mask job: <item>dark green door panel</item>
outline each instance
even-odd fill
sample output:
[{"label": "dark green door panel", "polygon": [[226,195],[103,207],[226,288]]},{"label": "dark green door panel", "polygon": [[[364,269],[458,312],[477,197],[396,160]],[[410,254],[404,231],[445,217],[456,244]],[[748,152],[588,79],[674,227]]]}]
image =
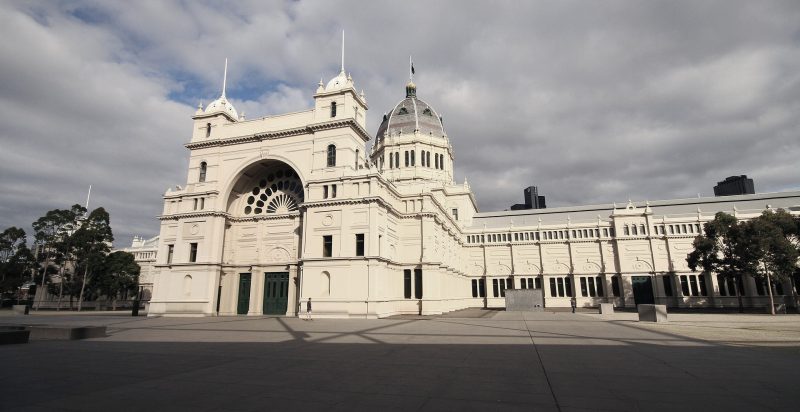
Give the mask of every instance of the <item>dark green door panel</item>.
[{"label": "dark green door panel", "polygon": [[251,281],[251,273],[241,273],[239,280],[237,314],[247,314],[249,310],[250,291]]},{"label": "dark green door panel", "polygon": [[267,272],[265,275],[265,280],[263,302],[263,314],[285,314],[287,309],[288,301],[288,290],[289,276],[288,272]]},{"label": "dark green door panel", "polygon": [[631,278],[632,282],[632,287],[634,295],[634,300],[636,305],[643,304],[654,304],[654,299],[651,276],[635,276]]}]

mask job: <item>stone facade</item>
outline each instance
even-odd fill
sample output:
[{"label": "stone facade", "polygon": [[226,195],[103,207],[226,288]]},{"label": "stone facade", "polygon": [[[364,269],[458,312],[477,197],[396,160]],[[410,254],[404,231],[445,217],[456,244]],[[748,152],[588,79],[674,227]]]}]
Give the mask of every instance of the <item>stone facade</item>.
[{"label": "stone facade", "polygon": [[[385,115],[369,153],[366,144],[372,139],[365,129],[366,100],[344,70],[325,85],[320,81],[310,110],[247,120],[239,116],[223,94],[220,98],[194,115],[186,186],[166,191],[153,277],[154,284],[149,315],[195,316],[280,314],[293,316],[312,297],[315,317],[381,317],[407,313],[437,314],[467,307],[503,307],[505,288],[543,288],[546,306],[569,306],[570,296],[576,296],[580,307],[610,302],[622,307],[644,302],[686,307],[735,305],[736,297],[723,296],[715,276],[689,272],[684,259],[703,223],[722,210],[746,219],[772,207],[800,211],[800,192],[603,205],[487,213],[479,213],[469,184],[453,182],[454,151],[438,115],[429,104],[417,98],[414,83],[406,85],[406,98]],[[744,285],[750,307],[766,304],[751,278]]]}]

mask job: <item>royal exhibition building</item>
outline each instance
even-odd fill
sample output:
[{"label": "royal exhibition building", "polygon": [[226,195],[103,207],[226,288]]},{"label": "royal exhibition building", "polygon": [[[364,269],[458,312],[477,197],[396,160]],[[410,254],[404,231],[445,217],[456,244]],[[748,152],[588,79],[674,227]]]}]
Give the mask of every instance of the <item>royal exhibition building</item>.
[{"label": "royal exhibition building", "polygon": [[[142,266],[142,284],[150,290],[149,316],[296,315],[301,304],[312,298],[315,317],[378,318],[401,314],[433,315],[470,307],[503,308],[506,289],[539,289],[547,307],[569,307],[573,296],[579,307],[595,307],[606,302],[620,308],[647,302],[685,308],[701,307],[720,308],[737,306],[735,286],[710,273],[692,272],[685,260],[704,224],[721,210],[744,220],[779,207],[800,214],[800,191],[622,203],[489,212],[478,212],[477,197],[467,181],[456,182],[453,174],[458,136],[449,136],[435,107],[436,96],[427,96],[411,81],[397,87],[399,103],[387,110],[374,136],[366,131],[367,101],[342,66],[341,72],[326,83],[320,82],[313,96],[313,107],[304,111],[244,120],[226,97],[224,85],[220,97],[204,107],[201,103],[193,117],[186,184],[166,191],[158,236],[148,240],[137,238],[130,249]],[[740,284],[746,307],[767,306],[767,286],[749,277]],[[775,284],[776,299],[791,297],[791,283]]]}]

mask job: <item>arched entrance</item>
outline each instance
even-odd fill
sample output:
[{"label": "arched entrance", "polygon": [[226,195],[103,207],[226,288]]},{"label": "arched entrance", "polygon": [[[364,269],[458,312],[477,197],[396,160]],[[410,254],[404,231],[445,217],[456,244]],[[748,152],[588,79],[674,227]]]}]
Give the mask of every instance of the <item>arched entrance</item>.
[{"label": "arched entrance", "polygon": [[297,296],[296,284],[297,270],[302,222],[300,207],[305,198],[305,187],[298,173],[289,164],[276,160],[261,160],[245,168],[232,186],[227,201],[227,214],[222,255],[224,277],[229,278],[226,297],[221,297],[223,306],[227,308],[226,312],[244,315],[272,314],[277,315],[294,314]]}]

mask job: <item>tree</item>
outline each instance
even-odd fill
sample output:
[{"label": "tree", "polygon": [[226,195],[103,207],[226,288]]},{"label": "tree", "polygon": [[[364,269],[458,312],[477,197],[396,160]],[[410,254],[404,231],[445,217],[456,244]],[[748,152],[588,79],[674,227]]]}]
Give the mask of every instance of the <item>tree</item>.
[{"label": "tree", "polygon": [[743,223],[743,238],[747,245],[743,254],[743,259],[760,282],[765,279],[770,302],[770,314],[775,314],[774,300],[772,284],[776,281],[786,280],[793,275],[797,268],[798,252],[797,248],[790,240],[796,227],[792,224],[793,220],[790,215],[788,219],[771,211],[765,211],[761,216]]},{"label": "tree", "polygon": [[134,255],[130,253],[122,251],[117,251],[106,255],[102,268],[98,268],[94,282],[100,294],[105,295],[108,299],[112,300],[112,309],[116,310],[116,301],[121,293],[136,291],[140,269],[139,265],[135,262]]},{"label": "tree", "polygon": [[82,222],[80,227],[73,235],[75,247],[75,253],[76,261],[83,269],[83,275],[78,304],[78,311],[82,310],[82,304],[87,284],[91,279],[94,269],[102,265],[113,241],[113,234],[110,225],[110,219],[109,214],[101,207],[92,211],[86,219]]},{"label": "tree", "polygon": [[713,220],[704,224],[704,235],[698,235],[693,242],[694,250],[687,257],[687,264],[692,271],[696,271],[698,266],[708,273],[715,273],[726,279],[732,279],[735,286],[735,291],[738,301],[739,313],[743,312],[743,305],[742,292],[739,286],[743,277],[750,269],[741,257],[745,247],[738,221],[735,217],[723,212],[718,212]]},{"label": "tree", "polygon": [[15,292],[24,282],[26,273],[34,263],[34,257],[30,250],[26,244],[27,238],[24,230],[16,227],[9,227],[0,234],[0,298],[4,294],[11,292]]},{"label": "tree", "polygon": [[[46,276],[49,271],[52,256],[62,251],[58,246],[64,243],[66,239],[74,233],[77,228],[79,218],[85,214],[86,209],[76,203],[69,209],[64,210],[60,209],[55,209],[48,212],[33,223],[34,235],[36,241],[41,247],[45,255],[40,289],[44,294],[46,282]],[[37,309],[41,306],[42,298],[38,299]]]}]

